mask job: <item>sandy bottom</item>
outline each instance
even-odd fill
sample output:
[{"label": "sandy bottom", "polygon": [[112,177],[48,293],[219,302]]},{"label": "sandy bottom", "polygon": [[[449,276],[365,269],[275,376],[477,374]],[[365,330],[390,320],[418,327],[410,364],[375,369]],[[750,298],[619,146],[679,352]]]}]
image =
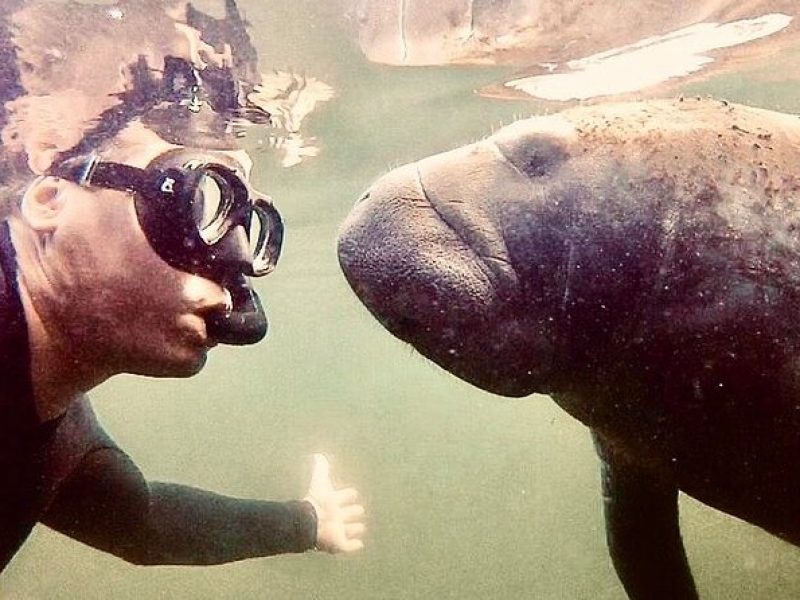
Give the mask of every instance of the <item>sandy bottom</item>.
[{"label": "sandy bottom", "polygon": [[[583,100],[604,96],[613,96],[637,91],[661,84],[671,79],[696,73],[714,61],[707,53],[716,50],[733,47],[775,34],[789,26],[793,17],[780,13],[773,13],[756,18],[723,23],[701,23],[659,36],[650,37],[638,42],[568,62],[565,71],[516,79],[508,82],[504,85],[539,99],[558,101]],[[559,69],[559,65],[546,65],[553,70]]]}]

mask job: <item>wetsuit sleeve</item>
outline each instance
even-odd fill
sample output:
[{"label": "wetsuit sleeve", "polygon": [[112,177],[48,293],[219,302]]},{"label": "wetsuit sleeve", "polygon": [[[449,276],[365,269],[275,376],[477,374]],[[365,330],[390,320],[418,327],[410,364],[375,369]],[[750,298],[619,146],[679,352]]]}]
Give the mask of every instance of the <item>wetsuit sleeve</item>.
[{"label": "wetsuit sleeve", "polygon": [[181,485],[146,481],[131,459],[118,448],[102,447],[87,453],[68,478],[59,486],[59,490],[42,519],[43,523],[75,539],[136,564],[178,564],[191,565],[214,564],[290,552],[302,552],[313,547],[316,537],[316,514],[309,503],[300,501],[276,502],[236,499]]}]

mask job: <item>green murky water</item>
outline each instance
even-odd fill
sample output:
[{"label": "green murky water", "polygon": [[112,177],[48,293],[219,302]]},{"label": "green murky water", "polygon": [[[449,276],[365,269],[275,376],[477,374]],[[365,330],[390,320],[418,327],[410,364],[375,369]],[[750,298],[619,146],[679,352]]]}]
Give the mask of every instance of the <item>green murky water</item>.
[{"label": "green murky water", "polygon": [[[390,167],[479,138],[513,117],[545,110],[541,105],[482,100],[472,90],[499,79],[504,72],[496,69],[393,69],[366,64],[335,23],[335,8],[317,0],[274,1],[242,0],[265,67],[290,68],[319,78],[335,86],[338,96],[310,117],[309,130],[322,141],[323,154],[294,169],[281,170],[271,155],[259,155],[255,183],[274,195],[287,221],[288,237],[279,271],[259,284],[273,326],[266,342],[249,349],[217,348],[203,373],[187,381],[158,381],[124,377],[109,382],[92,394],[103,423],[150,478],[178,481],[235,495],[284,500],[304,494],[313,451],[328,453],[338,482],[356,484],[363,493],[369,520],[366,552],[348,558],[314,554],[260,559],[211,568],[136,568],[39,527],[0,580],[0,597],[18,599],[277,598],[281,599],[500,598],[616,599],[624,597],[606,553],[601,515],[598,466],[587,431],[542,395],[515,401],[491,396],[456,380],[386,334],[357,302],[337,269],[334,246],[336,229],[363,188]],[[684,539],[703,598],[800,598],[799,551],[759,531],[684,497],[682,508]],[[800,52],[788,52],[779,60],[689,86],[684,94],[710,94],[770,108],[800,112],[800,84],[790,79],[800,63]]]}]

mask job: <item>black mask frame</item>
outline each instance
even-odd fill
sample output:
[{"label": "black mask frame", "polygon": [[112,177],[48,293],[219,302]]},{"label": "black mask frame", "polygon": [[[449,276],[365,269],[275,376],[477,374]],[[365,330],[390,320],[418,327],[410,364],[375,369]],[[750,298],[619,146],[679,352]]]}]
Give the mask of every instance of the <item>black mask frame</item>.
[{"label": "black mask frame", "polygon": [[[205,276],[224,283],[229,277],[241,274],[253,277],[264,276],[274,270],[280,255],[283,238],[283,224],[279,213],[268,199],[254,191],[232,169],[216,163],[200,163],[191,167],[150,168],[144,169],[110,161],[101,161],[96,154],[88,157],[78,157],[62,162],[47,173],[86,187],[97,187],[133,193],[138,220],[150,244],[160,257],[177,269]],[[231,252],[218,249],[228,233],[238,227],[243,227],[251,248],[241,249],[231,257]],[[212,182],[218,196],[212,217],[205,224],[200,189],[208,181]]]}]

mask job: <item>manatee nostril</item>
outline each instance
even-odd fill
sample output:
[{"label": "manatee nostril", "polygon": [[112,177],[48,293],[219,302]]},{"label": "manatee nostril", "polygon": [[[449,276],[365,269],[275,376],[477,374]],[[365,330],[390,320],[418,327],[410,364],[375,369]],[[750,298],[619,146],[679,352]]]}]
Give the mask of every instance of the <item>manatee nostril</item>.
[{"label": "manatee nostril", "polygon": [[370,192],[371,191],[367,190],[356,200],[355,205],[357,205],[369,199],[370,197]]}]

